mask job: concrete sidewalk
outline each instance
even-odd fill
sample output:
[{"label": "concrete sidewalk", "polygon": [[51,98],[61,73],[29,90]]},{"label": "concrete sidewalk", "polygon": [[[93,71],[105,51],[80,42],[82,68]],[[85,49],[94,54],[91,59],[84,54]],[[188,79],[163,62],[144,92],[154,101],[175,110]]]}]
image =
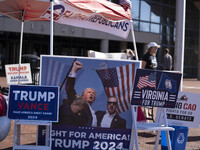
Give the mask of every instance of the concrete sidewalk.
[{"label": "concrete sidewalk", "polygon": [[[140,150],[150,150],[154,149],[154,145],[156,136],[156,133],[152,132],[148,132],[140,131],[138,132],[139,140],[139,144]],[[200,150],[200,128],[192,128],[190,129],[189,130],[188,139],[187,141],[186,150]],[[22,125],[21,130],[22,128],[22,133],[21,144],[32,144],[36,142],[36,133],[37,129],[36,126],[28,125]],[[200,81],[199,81],[196,79],[184,79],[183,82],[182,91],[197,93],[200,93]],[[0,150],[11,150],[12,148],[14,128],[14,123],[12,120],[12,125],[9,134],[4,141],[0,142]],[[0,86],[3,87],[8,87],[8,85],[6,83],[6,78],[4,77],[0,77]],[[159,150],[161,149],[161,146],[159,146]]]}]

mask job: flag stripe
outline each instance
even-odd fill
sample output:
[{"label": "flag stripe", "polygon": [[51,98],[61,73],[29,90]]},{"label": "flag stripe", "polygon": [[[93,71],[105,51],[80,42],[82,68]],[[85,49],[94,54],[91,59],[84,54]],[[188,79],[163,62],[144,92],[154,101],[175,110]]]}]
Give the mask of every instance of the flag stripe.
[{"label": "flag stripe", "polygon": [[[112,88],[113,97],[114,96],[118,97],[118,95],[116,95],[117,91],[116,92],[116,88]],[[121,107],[117,107],[117,112],[120,113],[122,112],[120,108]]]},{"label": "flag stripe", "polygon": [[123,92],[121,82],[122,78],[120,70],[120,67],[117,67],[116,70],[117,70],[117,74],[119,82],[119,86],[117,86],[117,91],[118,97],[120,104],[122,113],[123,111],[124,113],[126,106],[124,105]]},{"label": "flag stripe", "polygon": [[117,86],[117,90],[119,102],[123,113],[125,110],[121,97],[119,86]]},{"label": "flag stripe", "polygon": [[47,78],[49,65],[49,59],[47,59],[46,62],[46,69],[47,69],[45,73],[45,76],[44,85],[48,84],[47,83]]},{"label": "flag stripe", "polygon": [[[59,73],[57,77],[59,79],[60,79],[60,80],[58,80],[57,79],[57,83],[54,85],[61,85],[63,83],[59,82],[61,81],[61,75],[62,77],[62,73]],[[62,63],[59,64],[61,64],[60,69],[60,71],[64,71],[66,65]]]},{"label": "flag stripe", "polygon": [[[129,72],[130,74],[130,68],[129,67],[131,66],[126,66],[127,82],[126,81],[127,91],[130,91],[130,87],[129,83],[130,81],[130,77]],[[126,93],[128,94],[126,98],[128,101],[129,106],[130,104],[130,92]]]},{"label": "flag stripe", "polygon": [[[54,72],[50,70],[50,75],[48,77],[49,80],[46,81],[48,81],[47,84],[50,85],[51,85],[50,82],[51,84],[53,73]],[[54,61],[50,61],[50,65],[48,65],[52,68],[51,69],[55,68],[54,64],[55,66],[55,61],[53,60]]]},{"label": "flag stripe", "polygon": [[64,69],[66,65],[63,63],[61,63],[51,59],[46,59],[45,77],[42,78],[44,79],[41,83],[44,85],[55,85],[60,86],[61,82],[60,84],[62,74],[64,73]]},{"label": "flag stripe", "polygon": [[[127,80],[127,77],[123,78],[122,78],[121,82],[122,80],[122,89],[123,93],[122,91],[123,97],[123,98],[126,109],[129,109],[128,103],[126,102],[128,102],[127,99],[127,95],[128,93],[127,88],[125,89],[126,86],[125,85],[126,82],[123,80]],[[121,77],[123,77],[127,75],[126,72],[126,68],[127,70],[126,66],[122,66],[124,67],[120,67],[121,73]]]}]

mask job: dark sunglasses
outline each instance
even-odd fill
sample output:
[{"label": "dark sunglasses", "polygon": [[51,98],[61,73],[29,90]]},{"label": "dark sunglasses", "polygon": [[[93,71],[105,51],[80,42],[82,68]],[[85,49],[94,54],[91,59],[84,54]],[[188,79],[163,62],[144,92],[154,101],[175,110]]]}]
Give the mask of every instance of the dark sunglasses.
[{"label": "dark sunglasses", "polygon": [[107,102],[108,105],[114,104],[112,105],[117,105],[117,102]]}]

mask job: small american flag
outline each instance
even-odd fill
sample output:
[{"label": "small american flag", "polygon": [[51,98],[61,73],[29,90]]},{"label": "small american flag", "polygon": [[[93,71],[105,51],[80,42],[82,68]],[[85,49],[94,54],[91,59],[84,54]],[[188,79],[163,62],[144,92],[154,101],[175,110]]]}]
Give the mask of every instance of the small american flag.
[{"label": "small american flag", "polygon": [[66,65],[63,63],[53,60],[54,59],[48,59],[47,57],[46,61],[46,65],[47,64],[44,69],[45,69],[45,77],[43,77],[43,79],[41,83],[42,83],[42,85],[58,86],[62,85],[61,84],[61,77],[65,68],[66,68]]},{"label": "small american flag", "polygon": [[131,1],[129,0],[120,0],[120,5],[125,8],[125,9],[130,8],[131,4]]},{"label": "small american flag", "polygon": [[156,73],[154,73],[156,72],[152,73],[149,75],[148,75],[141,77],[140,75],[139,80],[137,86],[137,88],[141,89],[148,86],[148,87],[155,88],[156,84]]},{"label": "small american flag", "polygon": [[135,73],[135,63],[131,64],[114,68],[110,68],[106,69],[96,70],[96,71],[100,78],[104,87],[105,92],[108,97],[111,96],[116,96],[118,99],[119,100],[118,104],[118,113],[124,112],[129,109],[130,109],[130,102],[132,94],[133,89],[133,85]]}]

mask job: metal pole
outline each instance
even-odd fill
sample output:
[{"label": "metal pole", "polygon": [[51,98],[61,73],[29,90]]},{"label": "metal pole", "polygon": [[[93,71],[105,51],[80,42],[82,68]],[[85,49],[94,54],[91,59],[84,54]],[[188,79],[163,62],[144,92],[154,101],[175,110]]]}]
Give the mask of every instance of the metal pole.
[{"label": "metal pole", "polygon": [[24,21],[22,21],[21,24],[21,28],[20,41],[20,47],[19,60],[19,64],[21,64],[22,48],[23,36],[24,25]]},{"label": "metal pole", "polygon": [[138,55],[137,50],[135,37],[134,32],[133,25],[133,21],[131,19],[131,30],[133,43],[135,55],[136,56],[136,60],[138,60]]},{"label": "metal pole", "polygon": [[[131,17],[131,30],[133,43],[134,50],[135,52],[136,60],[138,60],[138,55],[137,50],[135,37],[134,32],[133,25],[133,21]],[[131,15],[132,17],[132,6],[134,5],[133,2],[134,4],[133,0],[131,2],[131,8],[130,6],[131,11]]]},{"label": "metal pole", "polygon": [[174,61],[175,66],[174,66],[176,71],[180,71],[182,74],[181,84],[180,89],[182,92],[182,85],[183,77],[184,57],[184,50],[185,34],[185,20],[186,4],[186,0],[176,0],[176,31],[175,49],[175,63]]},{"label": "metal pole", "polygon": [[50,0],[51,4],[51,11],[50,24],[50,55],[53,55],[53,0]]},{"label": "metal pole", "polygon": [[22,16],[21,29],[20,40],[20,44],[19,57],[19,62],[18,75],[18,85],[20,82],[20,69],[21,63],[22,51],[22,47],[23,37],[24,23],[24,19],[25,11],[22,11]]}]

